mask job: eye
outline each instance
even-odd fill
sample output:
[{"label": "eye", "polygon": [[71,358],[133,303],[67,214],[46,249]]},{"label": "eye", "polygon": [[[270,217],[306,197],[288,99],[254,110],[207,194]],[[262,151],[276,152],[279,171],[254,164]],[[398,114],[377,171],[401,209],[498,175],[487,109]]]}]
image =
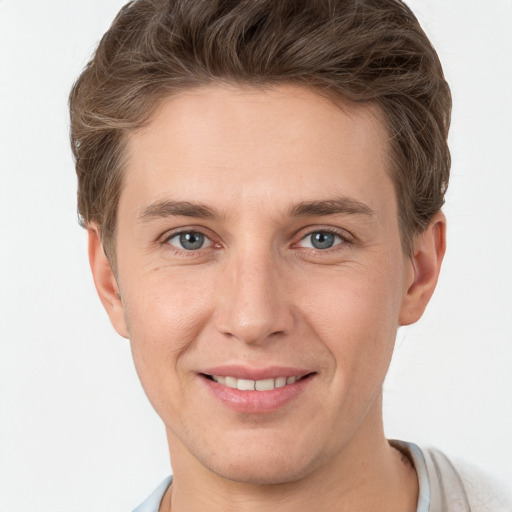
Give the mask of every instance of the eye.
[{"label": "eye", "polygon": [[175,234],[167,239],[166,243],[180,249],[183,249],[189,251],[195,251],[204,248],[212,246],[212,241],[203,234],[199,232],[195,231],[187,231]]},{"label": "eye", "polygon": [[339,245],[345,241],[341,236],[335,233],[328,231],[316,231],[309,234],[301,240],[300,245],[301,247],[310,248],[321,250],[329,249],[335,246]]}]

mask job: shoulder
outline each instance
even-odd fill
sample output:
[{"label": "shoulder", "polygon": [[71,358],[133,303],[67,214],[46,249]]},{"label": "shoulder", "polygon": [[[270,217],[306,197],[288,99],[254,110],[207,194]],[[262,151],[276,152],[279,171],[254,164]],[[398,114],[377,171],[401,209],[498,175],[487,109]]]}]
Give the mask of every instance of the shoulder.
[{"label": "shoulder", "polygon": [[439,510],[467,510],[473,512],[512,512],[512,496],[509,489],[480,470],[464,462],[449,459],[446,455],[437,449],[430,448],[422,450],[425,460],[431,491],[431,508],[432,512]]}]

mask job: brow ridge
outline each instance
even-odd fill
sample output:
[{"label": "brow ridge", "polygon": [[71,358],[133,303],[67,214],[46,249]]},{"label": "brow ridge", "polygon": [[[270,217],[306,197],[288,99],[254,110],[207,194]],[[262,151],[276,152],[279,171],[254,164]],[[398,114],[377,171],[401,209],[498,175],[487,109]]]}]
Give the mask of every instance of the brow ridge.
[{"label": "brow ridge", "polygon": [[355,215],[359,214],[363,215],[374,216],[375,212],[367,205],[355,199],[347,197],[339,197],[332,199],[325,200],[305,201],[301,202],[291,208],[290,215],[295,217],[306,216],[323,216],[339,214],[346,214]]},{"label": "brow ridge", "polygon": [[175,216],[182,216],[209,219],[213,219],[219,217],[218,213],[213,209],[207,206],[198,203],[194,203],[186,201],[164,200],[154,202],[141,210],[138,219],[139,222],[143,222],[158,218],[163,218]]},{"label": "brow ridge", "polygon": [[[355,215],[359,214],[373,216],[375,213],[368,205],[352,198],[346,197],[339,197],[335,199],[307,201],[303,201],[291,207],[289,213],[291,217],[314,216],[325,216],[339,214],[346,214]],[[145,222],[157,218],[163,218],[175,216],[182,216],[207,219],[216,219],[220,217],[219,213],[214,209],[199,203],[194,203],[187,201],[165,200],[159,200],[142,209],[138,219],[139,222]]]}]

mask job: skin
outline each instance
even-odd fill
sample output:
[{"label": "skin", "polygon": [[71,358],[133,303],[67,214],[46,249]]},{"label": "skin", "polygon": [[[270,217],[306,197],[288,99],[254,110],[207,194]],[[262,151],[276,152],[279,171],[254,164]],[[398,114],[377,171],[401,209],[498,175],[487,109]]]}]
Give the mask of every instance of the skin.
[{"label": "skin", "polygon": [[[389,172],[387,135],[378,108],[333,101],[297,86],[281,86],[263,90],[211,86],[172,96],[161,104],[146,127],[129,136],[124,189],[120,197],[116,245],[116,276],[104,255],[97,226],[89,226],[89,254],[97,290],[116,330],[130,341],[136,368],[149,399],[166,425],[175,482],[164,498],[160,510],[260,511],[272,510],[415,511],[418,490],[415,472],[385,440],[382,424],[382,384],[388,368],[398,327],[416,321],[422,314],[435,287],[445,248],[445,219],[441,212],[415,241],[414,255],[402,253],[395,194]],[[202,369],[227,363],[262,368],[273,365],[307,369],[312,375],[297,397],[276,410],[262,414],[235,412],[206,391]],[[207,241],[200,250],[185,250],[179,242],[178,232],[201,232]],[[334,245],[326,250],[312,247],[311,233],[334,232]],[[342,197],[344,209],[312,208],[297,214],[304,203],[328,205]],[[183,201],[209,208],[183,211],[164,201]]]}]

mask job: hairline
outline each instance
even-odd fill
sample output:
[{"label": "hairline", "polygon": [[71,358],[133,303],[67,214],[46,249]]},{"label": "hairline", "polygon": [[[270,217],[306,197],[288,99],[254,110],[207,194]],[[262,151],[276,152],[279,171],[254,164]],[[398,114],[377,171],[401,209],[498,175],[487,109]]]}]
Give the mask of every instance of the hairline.
[{"label": "hairline", "polygon": [[400,160],[400,155],[392,145],[393,136],[390,129],[388,116],[382,105],[377,100],[355,101],[342,92],[327,84],[318,84],[297,79],[263,81],[257,77],[253,80],[231,80],[221,77],[204,80],[172,87],[164,85],[149,95],[151,106],[144,117],[135,127],[122,129],[120,142],[118,147],[119,153],[116,167],[120,183],[115,198],[116,202],[110,229],[105,229],[104,223],[93,219],[85,224],[94,224],[99,226],[104,251],[114,270],[117,270],[117,255],[116,244],[119,203],[125,184],[126,165],[128,158],[127,154],[130,136],[147,127],[152,121],[161,106],[165,101],[178,95],[218,86],[245,92],[264,92],[283,85],[289,85],[302,88],[320,96],[330,101],[334,107],[342,110],[347,116],[355,108],[364,108],[381,127],[386,135],[385,170],[392,182],[396,203],[400,239],[403,253],[407,256],[412,256],[414,238],[421,230],[410,232],[407,228],[396,179],[399,163],[393,163],[396,159]]}]

